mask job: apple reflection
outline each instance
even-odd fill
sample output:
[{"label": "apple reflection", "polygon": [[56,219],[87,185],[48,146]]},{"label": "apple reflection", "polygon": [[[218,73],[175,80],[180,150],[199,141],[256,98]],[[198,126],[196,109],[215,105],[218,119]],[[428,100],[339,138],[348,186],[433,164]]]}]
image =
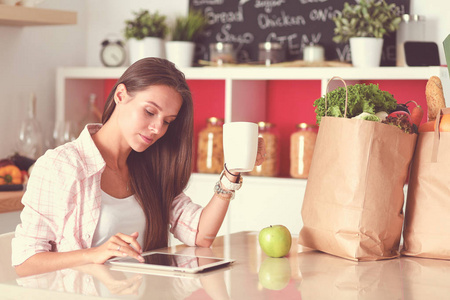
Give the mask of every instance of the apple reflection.
[{"label": "apple reflection", "polygon": [[290,262],[286,257],[281,258],[277,258],[267,257],[262,263],[258,273],[259,282],[264,288],[272,290],[282,290],[288,285],[291,278],[291,271]]}]

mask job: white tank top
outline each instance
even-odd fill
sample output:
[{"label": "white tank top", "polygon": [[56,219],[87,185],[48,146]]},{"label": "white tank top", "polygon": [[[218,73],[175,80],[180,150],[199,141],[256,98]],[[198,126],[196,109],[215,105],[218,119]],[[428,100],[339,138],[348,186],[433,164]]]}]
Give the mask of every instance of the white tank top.
[{"label": "white tank top", "polygon": [[134,195],[121,199],[115,198],[109,195],[102,190],[101,209],[99,220],[92,241],[92,247],[97,247],[104,243],[112,236],[120,232],[121,233],[129,235],[134,232],[140,232],[137,240],[143,248],[145,226],[146,224],[144,212],[138,202]]}]

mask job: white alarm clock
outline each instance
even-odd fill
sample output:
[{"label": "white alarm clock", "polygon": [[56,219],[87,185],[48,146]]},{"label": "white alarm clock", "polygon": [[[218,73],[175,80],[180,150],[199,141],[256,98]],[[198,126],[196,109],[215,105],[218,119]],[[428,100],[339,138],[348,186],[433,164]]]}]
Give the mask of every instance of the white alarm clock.
[{"label": "white alarm clock", "polygon": [[103,65],[107,67],[117,67],[121,66],[125,63],[126,55],[126,51],[123,42],[119,40],[115,41],[107,40],[102,41],[102,48],[100,54],[100,58]]}]

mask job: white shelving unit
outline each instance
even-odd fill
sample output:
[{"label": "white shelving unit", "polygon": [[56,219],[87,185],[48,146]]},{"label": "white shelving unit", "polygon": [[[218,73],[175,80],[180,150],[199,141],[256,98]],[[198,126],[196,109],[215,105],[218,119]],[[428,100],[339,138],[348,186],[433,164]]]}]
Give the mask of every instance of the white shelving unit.
[{"label": "white shelving unit", "polygon": [[[450,95],[450,86],[448,69],[444,67],[403,67],[355,68],[351,67],[295,68],[238,67],[206,68],[188,68],[182,69],[187,79],[192,80],[225,80],[225,122],[236,121],[244,119],[249,121],[263,119],[259,117],[265,116],[265,111],[244,110],[243,107],[258,107],[251,101],[259,101],[266,98],[265,91],[266,82],[272,80],[322,80],[322,94],[325,94],[327,83],[334,76],[339,76],[350,83],[359,80],[426,80],[435,75],[442,79],[446,95]],[[56,113],[57,120],[64,120],[67,111],[74,112],[77,108],[67,107],[66,103],[82,95],[83,88],[92,90],[103,96],[104,91],[98,88],[98,81],[109,79],[118,79],[127,68],[91,68],[75,67],[73,68],[60,68],[57,72],[56,100],[57,98]],[[330,84],[331,89],[336,84]]]},{"label": "white shelving unit", "polygon": [[[351,83],[360,80],[426,80],[435,75],[440,77],[443,83],[447,99],[450,99],[450,86],[448,69],[444,67],[404,67],[357,68],[349,67],[298,68],[233,67],[215,68],[205,67],[203,68],[187,68],[182,70],[188,80],[223,80],[225,84],[224,106],[226,122],[243,120],[256,122],[265,118],[265,105],[261,105],[261,101],[266,101],[266,84],[272,80],[320,80],[323,95],[329,79],[336,75]],[[232,232],[243,230],[259,230],[271,224],[285,224],[295,235],[299,231],[302,225],[300,216],[302,201],[307,181],[287,178],[272,178],[252,177],[246,176],[244,188],[238,192],[236,198],[233,202],[226,222],[219,233]],[[105,98],[103,82],[109,79],[118,79],[126,68],[74,68],[60,68],[57,72],[56,99],[56,119],[62,121],[80,113],[79,101],[86,103],[90,93],[95,93],[101,98]],[[186,192],[195,202],[204,205],[208,202],[212,194],[212,190],[218,175],[193,174],[188,188]],[[337,81],[330,85],[331,90],[336,85],[342,84]]]}]

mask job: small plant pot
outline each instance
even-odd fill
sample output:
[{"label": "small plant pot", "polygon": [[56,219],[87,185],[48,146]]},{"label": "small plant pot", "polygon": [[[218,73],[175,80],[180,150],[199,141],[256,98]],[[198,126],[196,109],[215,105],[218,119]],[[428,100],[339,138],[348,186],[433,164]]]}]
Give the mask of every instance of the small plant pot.
[{"label": "small plant pot", "polygon": [[187,67],[191,67],[193,63],[194,57],[195,43],[187,41],[166,41],[166,56],[169,61],[173,62],[176,66],[180,68]]},{"label": "small plant pot", "polygon": [[365,37],[354,37],[350,39],[350,46],[352,63],[354,67],[379,67],[380,65],[382,50],[383,42],[383,38]]},{"label": "small plant pot", "polygon": [[128,43],[129,47],[129,51],[130,65],[137,61],[143,58],[150,57],[165,58],[165,54],[164,43],[163,39],[154,37],[147,37],[141,40],[138,40],[134,38],[129,39]]}]

